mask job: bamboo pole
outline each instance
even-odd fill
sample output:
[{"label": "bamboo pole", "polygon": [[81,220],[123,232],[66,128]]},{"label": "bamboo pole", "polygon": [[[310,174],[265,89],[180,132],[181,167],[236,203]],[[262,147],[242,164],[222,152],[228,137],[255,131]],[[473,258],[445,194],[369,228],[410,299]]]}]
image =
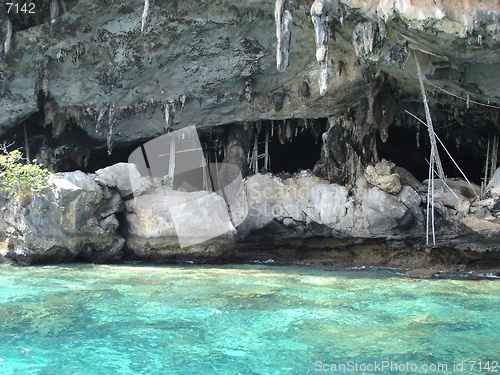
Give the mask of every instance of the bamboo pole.
[{"label": "bamboo pole", "polygon": [[498,146],[499,144],[498,137],[495,135],[493,139],[492,147],[491,160],[491,165],[490,176],[492,177],[496,171],[498,159]]},{"label": "bamboo pole", "polygon": [[439,155],[435,138],[435,133],[428,103],[428,99],[426,93],[422,76],[420,65],[415,54],[415,58],[417,69],[417,73],[418,75],[421,92],[426,118],[426,123],[428,130],[431,144],[432,152],[434,152],[435,161],[438,173],[438,178],[444,179],[445,177]]},{"label": "bamboo pole", "polygon": [[436,245],[435,224],[435,200],[434,165],[436,165],[438,176],[443,181],[445,177],[437,148],[436,139],[426,93],[419,62],[415,53],[415,58],[417,69],[417,71],[426,118],[426,124],[428,129],[431,147],[429,165],[429,175],[427,197],[426,237],[427,245],[429,245],[430,232],[432,232],[432,241],[434,246]]},{"label": "bamboo pole", "polygon": [[266,127],[265,136],[265,147],[264,166],[266,172],[269,171],[269,131],[270,133],[269,127]]},{"label": "bamboo pole", "polygon": [[30,163],[31,162],[30,155],[28,139],[27,129],[26,124],[27,123],[23,122],[24,134],[25,148],[27,161]]},{"label": "bamboo pole", "polygon": [[253,149],[252,158],[252,167],[254,174],[257,174],[258,172],[258,131],[255,132]]},{"label": "bamboo pole", "polygon": [[484,178],[482,187],[481,191],[481,195],[484,195],[484,189],[485,189],[488,182],[488,177],[489,159],[490,147],[491,137],[492,136],[488,135],[488,141],[486,158],[485,165]]},{"label": "bamboo pole", "polygon": [[175,162],[175,136],[172,136],[171,139],[170,151],[169,160],[169,171],[168,173],[170,188],[173,189],[174,184]]}]

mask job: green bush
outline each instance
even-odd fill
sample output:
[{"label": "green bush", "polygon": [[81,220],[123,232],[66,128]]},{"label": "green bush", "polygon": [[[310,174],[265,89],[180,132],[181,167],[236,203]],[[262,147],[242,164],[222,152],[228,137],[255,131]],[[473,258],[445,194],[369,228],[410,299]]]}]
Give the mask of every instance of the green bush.
[{"label": "green bush", "polygon": [[48,179],[52,174],[51,172],[37,164],[35,159],[32,163],[28,163],[22,156],[22,154],[19,150],[7,151],[6,147],[2,147],[3,153],[0,153],[0,190],[8,192],[18,191],[23,189],[28,188],[34,191],[38,190],[46,186]]}]

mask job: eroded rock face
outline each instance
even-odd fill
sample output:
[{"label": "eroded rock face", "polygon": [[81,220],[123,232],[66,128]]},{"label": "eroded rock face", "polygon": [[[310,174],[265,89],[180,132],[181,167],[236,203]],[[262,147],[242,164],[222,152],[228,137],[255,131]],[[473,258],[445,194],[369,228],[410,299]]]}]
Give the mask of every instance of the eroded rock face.
[{"label": "eroded rock face", "polygon": [[47,263],[71,261],[76,259],[99,262],[116,260],[121,258],[124,239],[116,232],[119,225],[116,214],[123,209],[123,204],[117,193],[98,185],[92,177],[81,172],[59,173],[48,186],[35,195],[29,193],[19,198],[20,202],[14,199],[4,199],[0,234],[3,239],[0,255],[4,261],[20,264]]},{"label": "eroded rock face", "polygon": [[[488,78],[499,73],[499,4],[494,0],[452,3],[375,0],[367,2],[354,0],[314,2],[313,21],[309,14],[313,1],[188,1],[152,4],[143,18],[143,3],[127,4],[80,0],[77,6],[52,22],[19,31],[14,23],[12,36],[8,38],[8,16],[2,11],[0,15],[0,105],[4,109],[0,114],[0,135],[28,120],[28,134],[34,144],[41,135],[40,126],[50,127],[51,135],[42,134],[56,159],[71,159],[83,167],[88,161],[89,149],[108,148],[110,152],[133,143],[147,140],[171,130],[192,125],[201,127],[293,118],[314,119],[343,114],[356,121],[357,129],[367,133],[367,143],[379,135],[384,142],[395,116],[420,100],[415,65],[417,57],[429,83],[465,98],[498,106],[500,99],[499,87]],[[456,99],[438,89],[433,101],[442,105],[458,119]],[[362,157],[370,156],[372,144],[360,144],[361,134],[356,140],[345,139],[345,143],[366,148],[355,153]],[[467,109],[476,115],[490,117],[485,108],[470,106],[467,100]],[[62,145],[85,142],[79,155]],[[61,168],[66,164],[48,160]],[[281,56],[276,62],[276,48]]]}]

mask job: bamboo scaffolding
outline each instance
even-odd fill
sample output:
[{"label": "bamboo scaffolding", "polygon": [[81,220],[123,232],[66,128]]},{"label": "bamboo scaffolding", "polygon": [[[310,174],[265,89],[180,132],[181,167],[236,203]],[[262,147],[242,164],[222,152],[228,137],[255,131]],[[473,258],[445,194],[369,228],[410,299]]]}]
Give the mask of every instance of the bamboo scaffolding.
[{"label": "bamboo scaffolding", "polygon": [[[438,135],[434,133],[435,138],[437,139],[451,160],[462,175],[474,193],[477,198],[479,198],[474,188],[469,180],[465,174],[454,159],[444,144],[438,136]],[[410,112],[406,110],[405,112],[409,114],[422,123],[426,126],[428,125]],[[451,189],[445,182],[445,187],[446,185],[451,192]],[[444,179],[442,179],[443,181],[444,183]]]},{"label": "bamboo scaffolding", "polygon": [[444,180],[445,176],[439,156],[439,153],[437,148],[436,137],[430,112],[427,95],[425,89],[420,66],[417,56],[415,56],[417,71],[426,118],[426,124],[429,135],[431,147],[429,165],[429,176],[428,180],[427,203],[426,228],[426,241],[428,246],[429,244],[430,231],[432,234],[432,242],[434,247],[436,245],[435,224],[435,188],[434,179],[435,175],[434,166],[436,166],[438,177],[442,180]]}]

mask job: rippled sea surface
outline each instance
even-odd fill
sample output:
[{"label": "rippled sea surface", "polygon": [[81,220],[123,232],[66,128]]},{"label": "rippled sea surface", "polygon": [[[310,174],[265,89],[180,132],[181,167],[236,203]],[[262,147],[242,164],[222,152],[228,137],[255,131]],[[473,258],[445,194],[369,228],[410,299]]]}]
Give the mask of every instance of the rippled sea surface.
[{"label": "rippled sea surface", "polygon": [[71,265],[25,267],[0,266],[0,374],[86,374],[302,374],[335,373],[339,374],[492,373],[500,371],[500,280],[472,280],[458,277],[428,280],[410,279],[394,271],[356,270],[344,271],[310,267],[249,265],[235,266]]}]

